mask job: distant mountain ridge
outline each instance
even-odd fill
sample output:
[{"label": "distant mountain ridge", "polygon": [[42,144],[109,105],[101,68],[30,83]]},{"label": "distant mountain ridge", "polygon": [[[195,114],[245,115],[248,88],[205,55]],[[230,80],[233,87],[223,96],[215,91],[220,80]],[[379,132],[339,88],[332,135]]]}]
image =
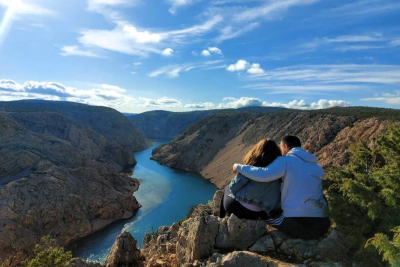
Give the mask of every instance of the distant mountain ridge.
[{"label": "distant mountain ridge", "polygon": [[142,133],[119,112],[111,108],[99,106],[92,106],[73,102],[59,101],[29,100],[0,102],[0,111],[3,111],[16,113],[39,112],[56,112],[67,116],[72,120],[80,123],[103,135],[107,140],[118,143],[134,151],[142,150],[150,146],[150,141],[145,138]]},{"label": "distant mountain ridge", "polygon": [[245,108],[233,109],[227,109],[207,110],[184,112],[174,112],[159,110],[146,112],[127,117],[147,138],[158,139],[172,139],[185,131],[185,129],[197,121],[210,115],[230,113],[260,113],[283,112],[289,111],[288,109],[277,107],[243,107]]},{"label": "distant mountain ridge", "polygon": [[65,102],[29,101],[18,101],[14,102],[0,102],[0,226],[0,263],[12,253],[33,249],[39,238],[50,233],[62,246],[90,234],[119,219],[131,217],[138,210],[140,206],[133,194],[139,188],[139,181],[125,174],[117,173],[127,166],[132,166],[136,164],[133,152],[149,147],[151,142],[144,137],[123,115],[112,109]]},{"label": "distant mountain ridge", "polygon": [[333,164],[346,164],[349,158],[348,149],[350,143],[356,141],[365,141],[372,146],[376,135],[385,131],[389,122],[400,123],[400,110],[359,107],[351,108],[339,108],[314,111],[298,111],[269,113],[265,114],[259,113],[242,113],[216,114],[203,118],[187,128],[185,132],[172,141],[153,150],[153,159],[164,165],[183,170],[199,173],[220,188],[224,187],[232,178],[232,164],[241,162],[244,155],[252,145],[261,139],[268,137],[278,142],[283,137],[288,134],[299,135],[305,148],[318,156],[320,163],[324,166],[329,166]]}]

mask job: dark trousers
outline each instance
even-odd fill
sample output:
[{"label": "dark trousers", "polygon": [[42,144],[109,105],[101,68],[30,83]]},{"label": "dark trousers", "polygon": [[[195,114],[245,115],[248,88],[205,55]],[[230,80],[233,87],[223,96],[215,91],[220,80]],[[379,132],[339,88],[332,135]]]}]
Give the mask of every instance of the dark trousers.
[{"label": "dark trousers", "polygon": [[226,186],[224,192],[224,193],[221,199],[219,216],[220,218],[224,218],[226,216],[230,216],[231,214],[235,214],[238,218],[245,219],[264,219],[264,220],[268,218],[268,214],[266,212],[262,211],[257,212],[248,209],[243,206],[239,202],[228,196],[230,192],[229,186]]},{"label": "dark trousers", "polygon": [[274,225],[272,226],[294,238],[305,239],[316,239],[322,236],[327,233],[331,225],[329,217],[285,217],[280,225]]}]

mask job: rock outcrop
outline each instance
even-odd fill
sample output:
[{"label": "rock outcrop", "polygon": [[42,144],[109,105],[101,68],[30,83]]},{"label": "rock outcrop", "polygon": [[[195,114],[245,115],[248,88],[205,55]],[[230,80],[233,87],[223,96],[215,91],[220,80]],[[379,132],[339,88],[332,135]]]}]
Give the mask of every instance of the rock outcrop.
[{"label": "rock outcrop", "polygon": [[181,135],[168,144],[159,147],[153,150],[153,159],[162,164],[175,168],[198,173],[222,189],[232,178],[231,166],[235,163],[239,163],[249,148],[263,138],[267,137],[277,141],[288,134],[298,135],[302,142],[304,148],[318,156],[321,165],[325,167],[335,164],[346,165],[349,159],[348,145],[353,141],[364,141],[373,146],[375,136],[385,131],[389,122],[375,118],[362,119],[356,116],[339,116],[332,114],[312,112],[287,112],[283,113],[259,114],[242,113],[238,114],[221,114],[210,116],[200,120],[190,127]]},{"label": "rock outcrop", "polygon": [[[33,107],[28,105],[27,112],[21,110],[13,111],[8,107],[7,112],[0,112],[0,262],[8,256],[20,251],[31,251],[40,238],[45,235],[51,235],[60,245],[64,245],[90,234],[117,220],[133,216],[140,206],[133,194],[139,187],[139,181],[126,174],[118,173],[123,167],[137,163],[133,156],[134,149],[145,148],[150,144],[145,138],[140,147],[125,140],[119,142],[130,123],[122,115],[113,110],[123,119],[122,126],[118,126],[119,120],[111,116],[114,126],[114,134],[92,129],[71,115],[67,115],[67,109],[63,113],[45,110],[33,111]],[[90,115],[84,113],[94,111],[89,107],[83,105],[76,107],[74,103],[71,108],[77,117],[81,106],[85,106],[82,117],[89,121]],[[93,117],[92,125],[101,124],[102,112],[100,107],[95,109],[98,114]],[[109,123],[105,111],[104,116],[105,124]],[[127,132],[128,140],[134,136]],[[67,103],[60,104],[65,109]],[[137,137],[142,140],[143,135]],[[38,109],[45,108],[39,105]]]},{"label": "rock outcrop", "polygon": [[327,236],[317,240],[308,240],[292,239],[283,233],[267,225],[261,220],[242,220],[233,215],[221,219],[214,214],[215,206],[221,196],[218,192],[212,201],[204,205],[198,205],[184,221],[168,226],[160,227],[157,232],[147,234],[144,239],[144,247],[141,252],[145,259],[146,266],[209,266],[305,266],[333,266],[346,266],[351,264],[347,254],[348,250],[343,238],[336,230],[332,230]]},{"label": "rock outcrop", "polygon": [[[221,197],[221,191],[217,191],[213,200],[206,204],[201,204],[193,208],[187,218],[170,226],[161,226],[157,232],[146,234],[143,241],[145,246],[139,251],[136,247],[137,242],[130,234],[125,232],[118,236],[104,265],[96,265],[96,267],[136,266],[157,267],[215,267],[219,266],[236,267],[260,266],[283,267],[344,267],[353,265],[347,254],[348,249],[342,237],[336,230],[332,229],[328,235],[318,240],[308,240],[292,239],[283,233],[267,225],[261,220],[242,220],[233,215],[222,219],[216,216],[215,211]],[[68,267],[89,267],[93,266],[81,259],[71,259]]]},{"label": "rock outcrop", "polygon": [[137,241],[133,238],[131,234],[124,232],[116,238],[116,240],[105,262],[106,267],[130,266],[144,266],[140,255],[140,251],[137,247]]}]

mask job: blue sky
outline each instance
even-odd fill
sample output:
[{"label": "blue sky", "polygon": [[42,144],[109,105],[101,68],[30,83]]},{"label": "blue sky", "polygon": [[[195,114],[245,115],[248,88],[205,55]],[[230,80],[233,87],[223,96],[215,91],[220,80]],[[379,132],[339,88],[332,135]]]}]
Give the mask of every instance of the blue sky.
[{"label": "blue sky", "polygon": [[281,106],[290,108],[315,109],[336,106],[368,106],[400,108],[400,12],[400,1],[370,0],[353,1],[331,0],[164,0],[153,1],[135,0],[0,0],[0,100],[34,99],[64,100],[112,107],[122,112],[136,113],[156,109],[179,111],[250,106]]}]

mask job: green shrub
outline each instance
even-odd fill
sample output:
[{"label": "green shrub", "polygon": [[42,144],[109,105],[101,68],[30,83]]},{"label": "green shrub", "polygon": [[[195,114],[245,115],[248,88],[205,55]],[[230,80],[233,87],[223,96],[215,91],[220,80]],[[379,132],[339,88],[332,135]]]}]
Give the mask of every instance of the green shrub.
[{"label": "green shrub", "polygon": [[[330,214],[337,227],[347,238],[355,258],[360,261],[368,261],[368,266],[377,266],[382,265],[382,258],[378,255],[378,251],[383,255],[383,259],[394,263],[391,257],[385,255],[393,255],[392,246],[388,246],[389,238],[393,236],[391,229],[400,229],[395,227],[400,225],[400,126],[390,125],[386,133],[377,137],[372,148],[368,147],[365,143],[357,143],[350,146],[351,157],[349,165],[344,169],[337,167],[331,169],[328,176],[327,189],[330,205]],[[396,247],[396,241],[389,243]]]},{"label": "green shrub", "polygon": [[72,257],[71,251],[64,252],[64,248],[60,247],[56,244],[55,240],[50,238],[50,236],[46,236],[41,238],[40,243],[36,245],[34,251],[34,255],[32,259],[28,259],[22,262],[22,266],[27,267],[65,267]]}]

